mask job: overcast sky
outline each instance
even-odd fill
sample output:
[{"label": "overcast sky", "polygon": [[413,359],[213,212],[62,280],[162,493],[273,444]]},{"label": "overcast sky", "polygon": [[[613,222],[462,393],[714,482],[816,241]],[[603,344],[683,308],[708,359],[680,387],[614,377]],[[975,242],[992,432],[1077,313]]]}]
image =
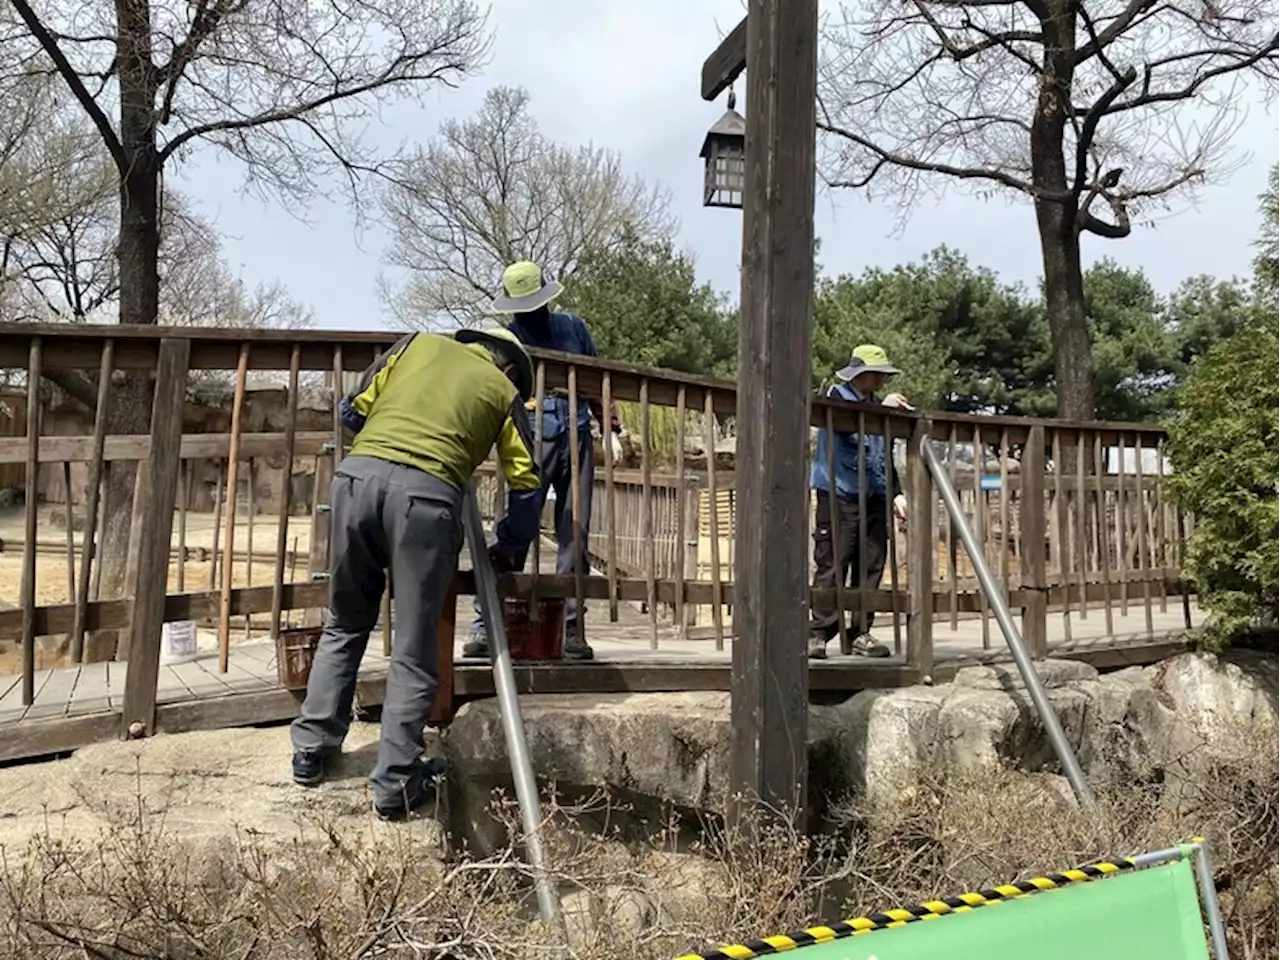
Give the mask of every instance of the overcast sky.
[{"label": "overcast sky", "polygon": [[[426,109],[397,112],[396,128],[384,132],[389,141],[429,139],[442,119],[472,115],[490,85],[520,85],[530,90],[532,111],[547,136],[566,143],[594,142],[618,150],[630,171],[669,186],[681,225],[679,243],[695,256],[700,276],[737,297],[741,213],[701,208],[701,162],[697,156],[705,130],[723,112],[725,102],[705,103],[699,96],[700,64],[743,13],[740,0],[685,0],[655,4],[638,0],[544,0],[540,3],[494,0],[491,17],[496,36],[490,65],[459,89],[432,95]],[[316,203],[303,222],[279,208],[241,195],[240,172],[234,163],[205,154],[187,164],[179,181],[223,233],[226,257],[248,284],[281,280],[295,297],[313,306],[319,326],[337,329],[378,329],[393,324],[377,297],[377,284],[385,238],[376,225],[357,233],[350,211],[340,203]],[[944,242],[962,251],[973,263],[995,269],[1003,279],[1034,285],[1041,270],[1033,213],[1025,202],[981,202],[956,194],[916,208],[904,232],[896,236],[897,211],[848,193],[819,193],[817,215],[822,265],[829,274],[908,262]],[[1245,162],[1226,185],[1206,190],[1196,208],[1186,208],[1121,242],[1086,238],[1087,260],[1109,255],[1126,265],[1143,268],[1161,293],[1172,289],[1187,275],[1207,273],[1223,277],[1248,273],[1257,221],[1256,198],[1277,155],[1277,114],[1257,106],[1240,134],[1238,148]]]}]

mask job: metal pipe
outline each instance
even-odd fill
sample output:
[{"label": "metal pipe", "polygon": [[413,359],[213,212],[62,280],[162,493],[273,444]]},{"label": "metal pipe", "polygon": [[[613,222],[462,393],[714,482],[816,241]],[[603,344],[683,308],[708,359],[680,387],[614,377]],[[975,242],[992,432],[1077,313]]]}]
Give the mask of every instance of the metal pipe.
[{"label": "metal pipe", "polygon": [[485,625],[501,719],[524,830],[527,855],[533,871],[540,916],[553,929],[564,935],[560,899],[546,867],[546,858],[541,836],[541,815],[538,791],[521,715],[511,657],[504,626],[495,573],[489,559],[487,544],[473,478],[469,485],[463,508],[464,531],[475,577],[477,597]]},{"label": "metal pipe", "polygon": [[1212,864],[1206,845],[1202,842],[1196,842],[1191,848],[1192,858],[1197,877],[1197,884],[1209,931],[1214,960],[1229,960],[1227,942],[1223,920],[1214,882]]},{"label": "metal pipe", "polygon": [[956,493],[934,451],[927,433],[921,437],[919,452],[942,496],[945,506],[970,558],[981,588],[988,600],[1064,772],[1081,804],[1089,810],[1096,810],[1096,801],[1075,755],[1067,739],[1017,628],[1004,595],[1000,592],[974,535],[964,516]]}]

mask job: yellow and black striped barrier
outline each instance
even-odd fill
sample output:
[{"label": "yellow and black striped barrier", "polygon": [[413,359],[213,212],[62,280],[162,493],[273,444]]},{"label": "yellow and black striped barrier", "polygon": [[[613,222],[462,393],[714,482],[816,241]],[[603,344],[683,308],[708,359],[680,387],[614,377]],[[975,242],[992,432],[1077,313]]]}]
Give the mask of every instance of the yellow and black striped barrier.
[{"label": "yellow and black striped barrier", "polygon": [[727,944],[705,952],[680,955],[676,960],[750,960],[871,932],[879,929],[899,927],[916,921],[934,919],[950,914],[967,912],[977,908],[1130,870],[1136,865],[1133,859],[1098,863],[944,899],[929,901],[910,908],[895,909],[865,917],[859,917],[738,944]]}]

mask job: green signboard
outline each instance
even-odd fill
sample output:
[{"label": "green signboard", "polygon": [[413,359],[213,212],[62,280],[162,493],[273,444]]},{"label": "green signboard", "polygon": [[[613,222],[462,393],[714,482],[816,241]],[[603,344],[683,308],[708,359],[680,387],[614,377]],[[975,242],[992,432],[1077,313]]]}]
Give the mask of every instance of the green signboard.
[{"label": "green signboard", "polygon": [[[810,942],[823,928],[747,944],[723,946],[699,956],[743,960],[798,949],[797,960],[1114,960],[1151,957],[1161,960],[1208,960],[1209,956],[1192,859],[1186,857],[1136,869],[1127,863],[1125,870],[1104,864],[1088,869],[1088,875],[1115,874],[1087,881],[1080,870],[1049,880],[1032,881],[950,901],[960,907],[949,911],[944,904],[928,905],[917,911],[901,911],[837,925],[843,929],[862,928],[864,932],[816,943]],[[697,960],[699,955],[688,955],[679,960]],[[981,904],[966,908],[961,902]]]},{"label": "green signboard", "polygon": [[1163,960],[1206,960],[1208,953],[1191,864],[1186,860],[983,906],[963,914],[935,917],[801,949],[796,960],[1004,960],[1130,960],[1147,957]]}]

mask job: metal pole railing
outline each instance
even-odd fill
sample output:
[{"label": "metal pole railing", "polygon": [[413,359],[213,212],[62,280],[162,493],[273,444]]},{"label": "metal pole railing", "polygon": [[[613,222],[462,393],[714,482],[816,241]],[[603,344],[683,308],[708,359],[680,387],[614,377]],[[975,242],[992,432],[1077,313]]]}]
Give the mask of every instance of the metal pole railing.
[{"label": "metal pole railing", "polygon": [[560,898],[547,868],[545,852],[542,842],[540,800],[523,724],[510,652],[505,631],[495,573],[489,559],[487,544],[473,478],[470,483],[463,507],[464,530],[475,578],[476,593],[486,630],[505,741],[510,759],[515,790],[521,813],[526,851],[533,874],[540,915],[550,928],[563,933]]},{"label": "metal pole railing", "polygon": [[982,549],[966,519],[956,492],[933,449],[929,435],[925,433],[921,438],[919,452],[940,492],[950,518],[968,553],[982,591],[990,604],[1034,705],[1045,728],[1060,764],[1080,803],[1088,809],[1096,809],[1096,801],[1072,748],[1068,741],[1016,626],[1005,596],[1000,590],[985,560]]}]

